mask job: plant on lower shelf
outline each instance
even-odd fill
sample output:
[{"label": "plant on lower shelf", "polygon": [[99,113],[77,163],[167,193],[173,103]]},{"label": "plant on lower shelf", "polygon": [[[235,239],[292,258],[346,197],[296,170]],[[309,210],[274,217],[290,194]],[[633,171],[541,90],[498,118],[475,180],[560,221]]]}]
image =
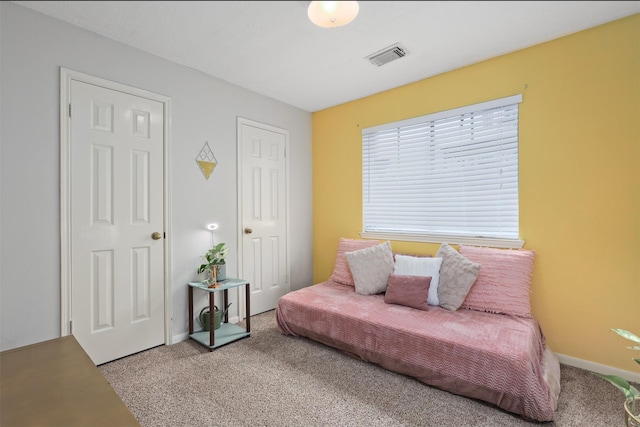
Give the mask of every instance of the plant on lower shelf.
[{"label": "plant on lower shelf", "polygon": [[[624,379],[615,375],[606,375],[596,373],[596,375],[608,381],[620,390],[622,391],[625,397],[625,421],[627,426],[640,426],[640,391]],[[635,343],[640,344],[640,337],[626,330],[616,328],[612,330],[622,337]],[[633,345],[635,346],[626,347],[632,350],[640,350],[640,345]],[[634,361],[640,365],[640,358],[633,358]]]}]

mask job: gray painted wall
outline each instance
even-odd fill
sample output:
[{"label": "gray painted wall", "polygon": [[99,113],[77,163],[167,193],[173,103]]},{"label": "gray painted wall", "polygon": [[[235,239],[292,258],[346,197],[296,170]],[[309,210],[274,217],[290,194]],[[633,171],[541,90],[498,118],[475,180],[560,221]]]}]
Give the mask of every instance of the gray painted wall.
[{"label": "gray painted wall", "polygon": [[[59,138],[60,66],[164,95],[172,99],[171,135],[172,143],[171,159],[172,231],[170,238],[172,256],[173,336],[183,338],[187,332],[187,282],[196,278],[196,269],[211,243],[211,234],[203,228],[208,223],[217,221],[216,242],[226,241],[231,249],[227,264],[227,275],[237,275],[237,189],[236,120],[238,116],[290,130],[290,198],[291,288],[296,289],[312,284],[311,113],[301,110],[65,23],[9,2],[0,2],[0,328],[0,351],[60,337],[60,202]],[[205,141],[209,142],[219,163],[209,180],[205,180],[194,159]],[[195,304],[206,305],[204,297]]]}]

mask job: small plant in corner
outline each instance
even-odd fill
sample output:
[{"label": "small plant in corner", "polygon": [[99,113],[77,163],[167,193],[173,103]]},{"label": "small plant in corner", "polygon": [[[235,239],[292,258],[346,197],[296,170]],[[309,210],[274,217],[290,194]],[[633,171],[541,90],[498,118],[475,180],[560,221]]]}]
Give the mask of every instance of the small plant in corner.
[{"label": "small plant in corner", "polygon": [[211,277],[213,281],[212,285],[215,285],[217,282],[217,278],[219,274],[219,266],[226,265],[225,258],[229,251],[229,248],[227,248],[225,243],[219,243],[212,248],[207,251],[202,258],[207,262],[202,263],[197,270],[198,274],[202,273],[206,271],[211,271]]},{"label": "small plant in corner", "polygon": [[[606,380],[622,391],[625,397],[625,420],[627,426],[636,425],[640,425],[640,402],[640,392],[637,388],[630,384],[624,379],[615,375],[607,375],[596,373],[596,375]],[[640,344],[640,337],[626,330],[616,328],[612,330],[622,337],[635,343]],[[636,345],[627,347],[632,350],[640,350],[640,345]],[[640,358],[633,358],[634,361],[640,365]],[[634,422],[639,424],[632,424],[629,422]]]}]

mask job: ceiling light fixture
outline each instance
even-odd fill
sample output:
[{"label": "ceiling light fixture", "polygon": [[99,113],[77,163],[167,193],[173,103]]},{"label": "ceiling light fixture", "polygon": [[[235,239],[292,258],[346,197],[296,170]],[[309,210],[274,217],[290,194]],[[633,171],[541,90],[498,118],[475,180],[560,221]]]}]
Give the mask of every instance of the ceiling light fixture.
[{"label": "ceiling light fixture", "polygon": [[359,11],[359,6],[357,1],[311,1],[308,8],[308,18],[316,25],[323,28],[333,28],[345,25],[354,20]]}]

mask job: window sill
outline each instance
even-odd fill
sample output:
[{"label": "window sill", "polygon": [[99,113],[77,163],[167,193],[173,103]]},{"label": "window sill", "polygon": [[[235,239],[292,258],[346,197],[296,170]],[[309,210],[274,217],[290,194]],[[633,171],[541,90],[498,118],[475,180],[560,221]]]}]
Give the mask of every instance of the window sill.
[{"label": "window sill", "polygon": [[409,233],[385,232],[360,232],[361,238],[370,239],[418,242],[458,244],[501,248],[520,249],[524,246],[525,241],[517,239],[506,239],[460,236],[450,235],[414,234]]}]

